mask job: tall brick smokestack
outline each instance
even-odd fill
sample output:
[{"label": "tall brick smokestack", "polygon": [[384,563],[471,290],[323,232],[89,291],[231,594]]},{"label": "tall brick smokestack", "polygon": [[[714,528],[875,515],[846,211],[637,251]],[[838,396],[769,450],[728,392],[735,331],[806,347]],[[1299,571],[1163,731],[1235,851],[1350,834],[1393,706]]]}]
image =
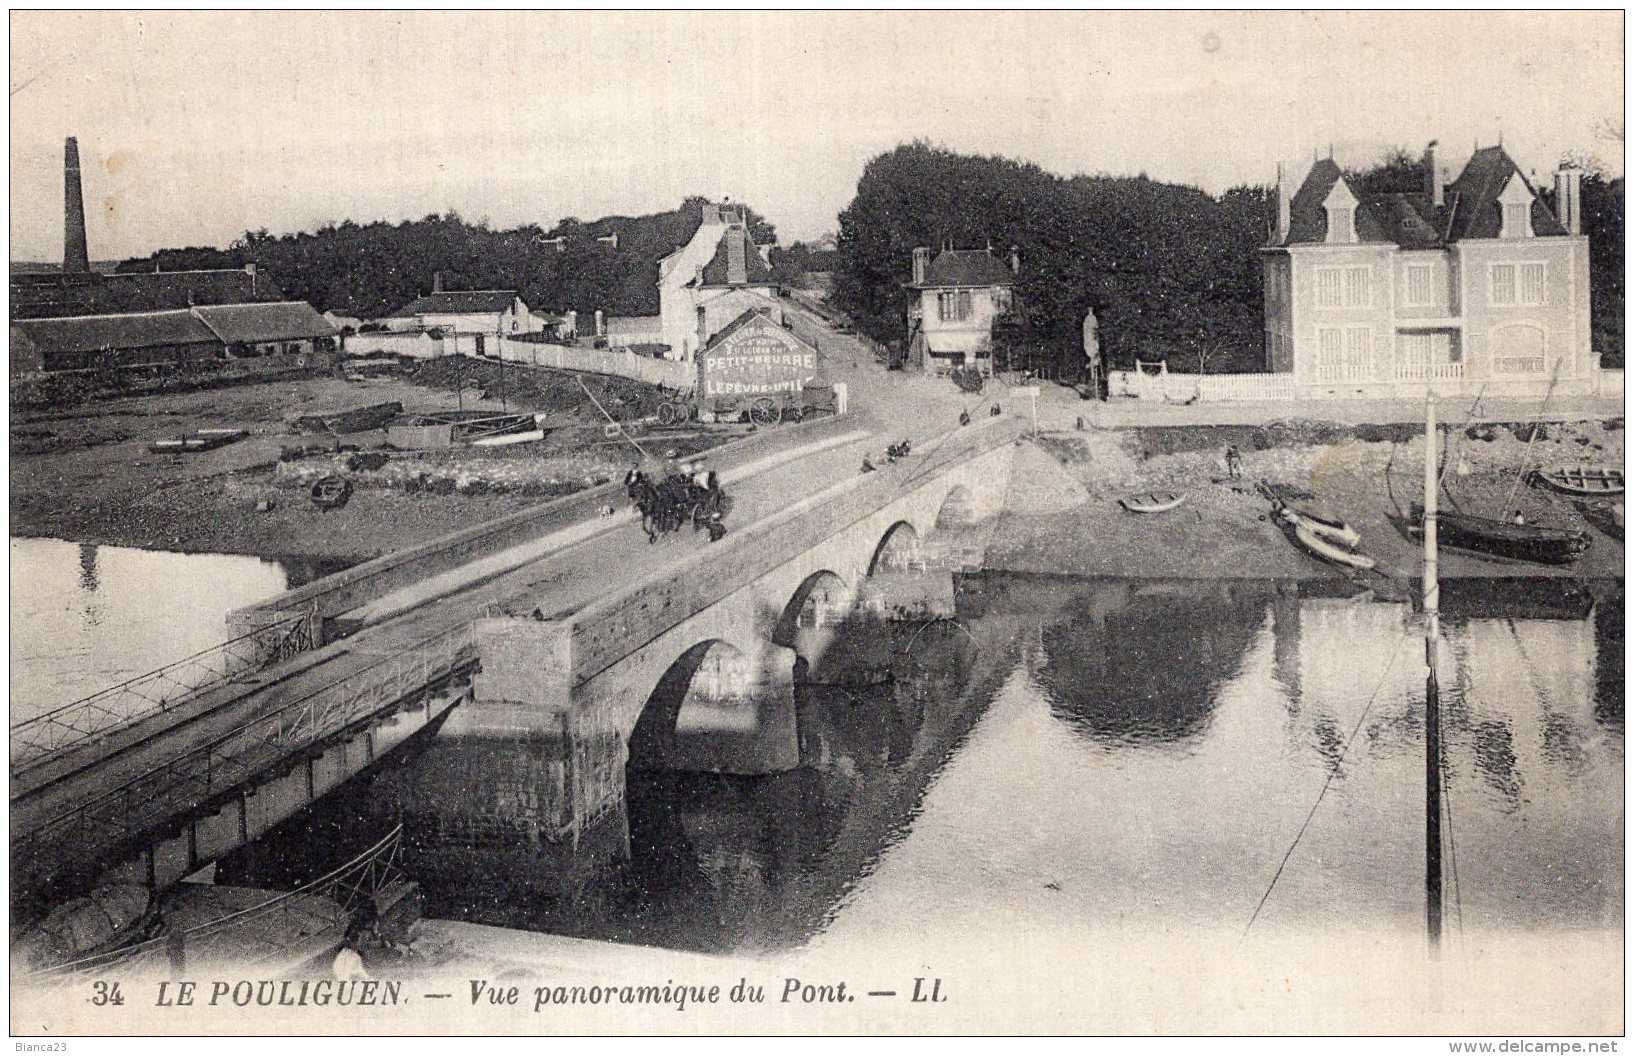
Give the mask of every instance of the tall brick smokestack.
[{"label": "tall brick smokestack", "polygon": [[65,200],[63,269],[66,274],[90,272],[81,181],[80,162],[77,141],[74,137],[67,137],[65,147]]}]

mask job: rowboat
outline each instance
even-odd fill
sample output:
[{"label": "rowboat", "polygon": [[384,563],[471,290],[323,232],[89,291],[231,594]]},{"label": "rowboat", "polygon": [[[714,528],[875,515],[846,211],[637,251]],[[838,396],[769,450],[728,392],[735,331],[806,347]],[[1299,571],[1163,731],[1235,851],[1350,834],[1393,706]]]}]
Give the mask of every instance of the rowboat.
[{"label": "rowboat", "polygon": [[1293,524],[1295,539],[1308,550],[1318,557],[1340,564],[1367,571],[1375,567],[1376,562],[1369,556],[1343,547],[1325,538],[1314,531],[1308,522],[1298,521]]},{"label": "rowboat", "polygon": [[1130,512],[1149,514],[1163,513],[1176,508],[1185,501],[1187,495],[1165,492],[1151,492],[1124,496],[1118,500],[1120,505]]},{"label": "rowboat", "polygon": [[249,434],[245,429],[202,429],[176,438],[155,440],[147,446],[149,451],[156,454],[177,453],[195,453],[215,449],[244,438]]},{"label": "rowboat", "polygon": [[1303,505],[1290,505],[1281,508],[1282,515],[1302,525],[1312,534],[1347,549],[1353,550],[1360,544],[1360,535],[1341,518],[1325,509]]},{"label": "rowboat", "polygon": [[332,510],[342,508],[351,497],[353,486],[348,479],[335,475],[329,475],[316,480],[311,489],[311,499],[314,505],[323,510]]},{"label": "rowboat", "polygon": [[1603,465],[1563,464],[1537,470],[1536,476],[1558,490],[1572,494],[1593,496],[1621,494],[1625,491],[1625,478],[1622,469]]},{"label": "rowboat", "polygon": [[1295,540],[1308,551],[1320,558],[1350,567],[1365,570],[1372,569],[1377,563],[1370,557],[1355,550],[1361,538],[1354,530],[1343,524],[1336,528],[1333,524],[1306,518],[1288,507],[1281,507],[1277,512],[1279,519],[1292,529]]},{"label": "rowboat", "polygon": [[[1515,523],[1442,510],[1438,514],[1438,536],[1441,543],[1456,548],[1502,558],[1548,564],[1570,564],[1590,548],[1591,538],[1585,531]],[[1411,509],[1411,525],[1422,532],[1423,507],[1415,503]]]}]

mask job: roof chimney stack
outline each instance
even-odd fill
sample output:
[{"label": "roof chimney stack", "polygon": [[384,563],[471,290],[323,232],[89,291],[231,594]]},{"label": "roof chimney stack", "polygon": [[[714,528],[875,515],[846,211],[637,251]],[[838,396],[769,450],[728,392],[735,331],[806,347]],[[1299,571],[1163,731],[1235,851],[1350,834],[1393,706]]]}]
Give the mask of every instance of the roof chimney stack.
[{"label": "roof chimney stack", "polygon": [[740,286],[747,284],[747,246],[748,233],[745,228],[733,226],[727,233],[727,285]]},{"label": "roof chimney stack", "polygon": [[1433,139],[1427,145],[1424,157],[1424,163],[1427,170],[1427,178],[1429,185],[1427,189],[1433,207],[1439,209],[1444,205],[1444,187],[1437,161],[1436,148],[1439,142]]},{"label": "roof chimney stack", "polygon": [[76,137],[67,137],[65,145],[65,199],[63,272],[70,274],[82,274],[90,271],[81,180],[80,161]]},{"label": "roof chimney stack", "polygon": [[439,293],[443,292],[441,274],[440,270],[434,271],[434,280],[433,293]]},{"label": "roof chimney stack", "polygon": [[1555,172],[1555,210],[1557,218],[1570,235],[1580,235],[1582,231],[1581,204],[1581,185],[1582,171],[1568,165]]},{"label": "roof chimney stack", "polygon": [[913,250],[912,279],[914,285],[924,284],[930,259],[930,249],[926,247],[918,247]]},{"label": "roof chimney stack", "polygon": [[1276,233],[1275,244],[1285,244],[1291,230],[1291,202],[1287,190],[1283,163],[1279,161],[1277,165],[1276,184]]}]

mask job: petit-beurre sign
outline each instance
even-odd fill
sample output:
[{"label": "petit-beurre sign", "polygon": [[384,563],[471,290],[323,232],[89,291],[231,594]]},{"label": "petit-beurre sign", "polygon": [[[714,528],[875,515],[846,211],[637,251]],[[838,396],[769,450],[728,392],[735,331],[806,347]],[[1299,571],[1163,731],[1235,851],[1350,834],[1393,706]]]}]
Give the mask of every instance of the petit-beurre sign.
[{"label": "petit-beurre sign", "polygon": [[1622,12],[351,12],[19,11],[10,14],[10,1027],[25,1052],[101,1035],[816,1034],[1365,1035],[1598,1039],[1624,1031],[1623,22]]}]

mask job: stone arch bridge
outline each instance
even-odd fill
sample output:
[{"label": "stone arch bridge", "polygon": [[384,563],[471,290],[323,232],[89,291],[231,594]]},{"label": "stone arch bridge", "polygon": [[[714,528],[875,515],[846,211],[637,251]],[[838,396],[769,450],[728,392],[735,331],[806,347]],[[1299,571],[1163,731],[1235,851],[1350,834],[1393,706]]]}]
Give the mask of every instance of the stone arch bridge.
[{"label": "stone arch bridge", "polygon": [[576,835],[599,818],[623,808],[625,766],[761,775],[793,768],[801,762],[801,724],[794,691],[796,679],[821,677],[835,625],[858,611],[883,617],[922,618],[951,614],[953,572],[979,561],[981,526],[1003,507],[1020,423],[1006,417],[950,433],[896,464],[842,481],[638,583],[573,612],[544,613],[523,596],[506,603],[507,614],[476,625],[480,665],[474,684],[473,720],[487,710],[496,730],[529,731],[564,740],[559,827]]}]

